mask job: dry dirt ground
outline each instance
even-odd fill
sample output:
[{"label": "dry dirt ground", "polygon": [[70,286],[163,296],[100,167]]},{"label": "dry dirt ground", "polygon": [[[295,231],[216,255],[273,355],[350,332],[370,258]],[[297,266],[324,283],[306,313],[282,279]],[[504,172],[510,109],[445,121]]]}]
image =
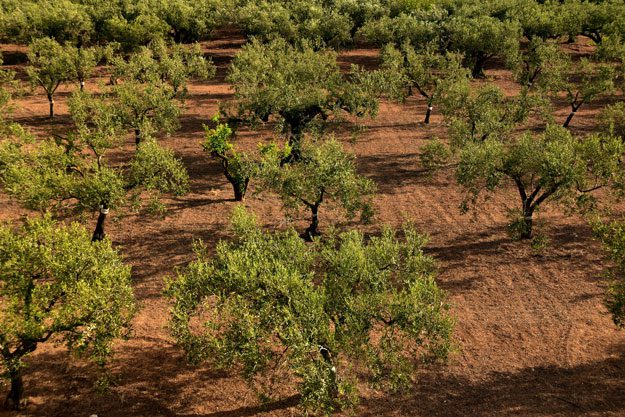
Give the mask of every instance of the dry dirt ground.
[{"label": "dry dirt ground", "polygon": [[[535,253],[526,242],[513,242],[506,233],[506,212],[518,204],[513,189],[495,195],[472,214],[462,215],[458,208],[463,196],[450,170],[429,176],[421,170],[418,155],[422,146],[435,136],[444,137],[443,121],[436,112],[430,126],[420,125],[426,104],[416,97],[403,104],[383,103],[376,119],[360,121],[366,128],[352,141],[353,124],[343,123],[335,128],[349,150],[357,153],[360,172],[378,183],[377,220],[371,227],[343,221],[332,213],[322,212],[322,226],[337,221],[341,227],[360,227],[374,233],[383,223],[398,225],[408,218],[432,238],[426,250],[438,259],[440,268],[439,284],[447,291],[457,322],[455,336],[459,349],[447,364],[423,369],[409,392],[393,395],[365,389],[356,416],[625,416],[625,333],[615,329],[602,303],[605,285],[602,273],[606,260],[600,245],[595,241],[583,219],[551,205],[539,214],[551,243],[542,253]],[[118,344],[112,365],[115,381],[107,393],[96,393],[92,368],[51,345],[40,348],[29,360],[30,366],[25,373],[28,404],[23,412],[6,416],[189,416],[201,417],[285,416],[298,415],[295,396],[285,387],[283,399],[263,406],[239,377],[205,367],[189,367],[167,332],[168,304],[162,293],[164,278],[192,259],[191,242],[200,237],[212,246],[221,238],[228,238],[228,218],[233,205],[231,189],[216,163],[201,151],[202,125],[232,93],[224,78],[228,63],[243,40],[233,36],[206,43],[206,50],[220,68],[216,81],[193,84],[179,131],[161,142],[174,149],[190,170],[192,193],[166,202],[170,211],[164,220],[130,215],[109,223],[108,234],[133,269],[136,292],[142,308],[135,320],[133,339]],[[59,116],[53,123],[45,118],[48,103],[41,92],[18,99],[16,119],[40,134],[63,129],[69,120],[65,103],[74,85],[62,87],[57,99]],[[269,228],[287,226],[275,198],[253,195],[245,202]],[[572,123],[572,130],[584,134],[592,129],[599,104],[583,107]],[[376,50],[357,49],[341,53],[341,64],[358,63],[373,67],[376,63]],[[241,132],[239,145],[248,149],[273,135],[270,128],[260,132]],[[0,196],[0,219],[15,220],[22,212],[4,196]],[[487,76],[510,91],[513,87],[510,72],[492,67]],[[5,57],[19,68],[24,48],[4,45]],[[569,110],[563,104],[555,116],[564,120]],[[584,53],[585,47],[572,45],[572,52]],[[300,229],[305,226],[304,215],[294,225]],[[129,136],[127,150],[134,146]]]}]

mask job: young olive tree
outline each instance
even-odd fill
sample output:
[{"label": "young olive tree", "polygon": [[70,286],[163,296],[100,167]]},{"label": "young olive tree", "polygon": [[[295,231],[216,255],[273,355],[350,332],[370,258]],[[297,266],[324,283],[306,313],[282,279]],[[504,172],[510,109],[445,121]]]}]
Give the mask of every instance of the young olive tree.
[{"label": "young olive tree", "polygon": [[64,47],[54,40],[49,38],[42,38],[34,41],[29,47],[28,57],[30,64],[26,69],[28,75],[33,85],[38,85],[42,87],[46,93],[49,104],[49,117],[54,118],[54,95],[61,83],[71,80],[76,78],[76,69],[70,48]]},{"label": "young olive tree", "polygon": [[181,112],[181,105],[173,89],[170,85],[157,81],[145,83],[129,80],[111,87],[115,98],[116,109],[125,127],[134,131],[137,149],[144,138],[163,132],[169,135],[179,127],[179,119]]},{"label": "young olive tree", "polygon": [[361,117],[376,114],[378,106],[378,94],[380,86],[376,79],[377,73],[370,73],[353,66],[351,72],[347,77],[342,75],[334,52],[326,51],[317,52],[306,43],[302,48],[291,46],[281,39],[266,45],[256,41],[246,44],[234,59],[228,79],[233,85],[235,92],[235,104],[239,117],[251,121],[267,121],[271,115],[277,116],[284,125],[290,146],[294,149],[294,156],[297,157],[299,143],[305,129],[313,120],[326,119],[334,113],[344,112]]},{"label": "young olive tree", "polygon": [[569,114],[563,124],[564,127],[569,127],[571,121],[581,106],[592,101],[601,96],[613,92],[614,88],[614,78],[615,74],[613,65],[600,63],[595,63],[583,57],[578,63],[574,65],[568,76],[563,79],[561,84],[560,91],[566,91],[566,99],[571,109]]},{"label": "young olive tree", "polygon": [[424,121],[425,125],[429,123],[434,104],[450,85],[468,78],[469,74],[467,70],[462,67],[462,56],[454,53],[441,54],[431,49],[418,51],[408,43],[404,43],[399,50],[391,44],[387,45],[382,54],[382,67],[386,72],[389,78],[389,87],[391,97],[402,101],[412,94],[414,88],[427,102],[427,109]]},{"label": "young olive tree", "polygon": [[446,23],[446,29],[449,34],[449,49],[464,54],[466,66],[471,68],[473,78],[485,78],[484,69],[486,63],[496,57],[503,59],[507,65],[512,66],[518,59],[520,45],[521,29],[517,21],[502,21],[494,17],[483,15],[473,17],[461,16],[450,18]]},{"label": "young olive tree", "polygon": [[220,160],[224,175],[233,187],[235,201],[242,201],[245,197],[250,179],[254,172],[256,165],[247,154],[237,151],[231,141],[235,133],[226,123],[220,123],[217,115],[212,120],[217,126],[214,128],[204,125],[205,133],[205,140],[202,145],[205,152],[209,153],[212,157]]},{"label": "young olive tree", "polygon": [[112,341],[127,336],[135,307],[135,303],[131,283],[130,267],[124,265],[109,241],[104,241],[93,244],[84,228],[76,224],[59,226],[48,217],[29,219],[20,229],[5,225],[0,226],[0,339],[0,375],[10,380],[10,389],[5,404],[9,409],[17,409],[21,406],[24,392],[23,375],[27,357],[43,343],[50,341],[64,341],[69,350],[87,355],[100,366],[104,366],[112,351]]},{"label": "young olive tree", "polygon": [[[308,245],[292,229],[285,232],[265,232],[257,226],[254,218],[239,207],[234,216],[235,241],[218,243],[216,254],[212,257],[203,245],[195,245],[197,259],[180,271],[177,278],[168,282],[167,293],[173,302],[171,325],[173,335],[193,362],[209,361],[217,366],[237,370],[252,384],[261,377],[277,377],[297,384],[301,406],[305,411],[326,414],[355,405],[359,382],[366,382],[383,389],[397,389],[409,384],[420,359],[445,359],[450,352],[453,323],[444,294],[436,285],[434,260],[422,252],[427,239],[407,225],[401,233],[386,227],[379,236],[367,239],[359,232],[351,230]],[[260,389],[271,394],[272,387],[266,383]]]},{"label": "young olive tree", "polygon": [[284,159],[291,150],[287,147],[283,151],[274,144],[268,145],[262,151],[263,155],[258,176],[260,189],[273,191],[281,198],[284,208],[288,211],[298,211],[303,208],[309,210],[311,215],[311,223],[302,236],[309,240],[319,234],[318,228],[319,224],[318,214],[321,204],[328,201],[343,209],[349,218],[360,212],[362,221],[367,221],[373,214],[371,198],[375,190],[374,182],[358,174],[355,165],[355,156],[344,151],[339,142],[332,139],[319,142],[303,143],[300,149],[301,154],[299,159],[289,164],[283,164]]},{"label": "young olive tree", "polygon": [[526,50],[521,56],[518,64],[515,69],[515,76],[518,83],[530,90],[539,90],[543,92],[547,92],[559,89],[568,75],[570,68],[570,58],[561,50],[557,44],[548,42],[537,37],[530,40]]},{"label": "young olive tree", "polygon": [[442,99],[442,109],[448,125],[451,144],[455,147],[460,147],[467,142],[482,142],[489,138],[501,138],[525,121],[529,115],[546,105],[541,96],[531,95],[525,90],[512,97],[507,97],[499,87],[489,84],[474,89],[467,81],[455,83],[445,90]]},{"label": "young olive tree", "polygon": [[216,69],[211,60],[203,56],[199,43],[190,47],[176,44],[169,46],[163,39],[157,39],[130,56],[127,60],[121,57],[114,57],[113,62],[113,78],[136,81],[143,83],[164,83],[170,85],[176,95],[180,98],[184,97],[188,80],[193,77],[198,79],[207,80],[215,77]]},{"label": "young olive tree", "polygon": [[69,46],[65,46],[69,54],[76,80],[78,80],[80,87],[80,91],[84,91],[85,81],[91,77],[97,65],[103,56],[103,49],[95,47],[88,47],[90,48],[82,47],[78,48]]},{"label": "young olive tree", "polygon": [[54,140],[46,139],[28,147],[22,142],[13,147],[0,174],[5,191],[27,208],[44,212],[58,213],[63,212],[99,212],[92,240],[97,241],[104,239],[104,224],[110,209],[119,209],[123,207],[129,193],[147,190],[156,198],[159,192],[181,195],[188,191],[188,175],[183,165],[170,151],[159,146],[153,139],[147,140],[140,145],[128,169],[111,165],[106,159],[107,152],[120,144],[120,123],[116,118],[116,104],[79,93],[70,101],[70,109],[76,123],[75,129],[66,137],[57,136]]},{"label": "young olive tree", "polygon": [[562,127],[550,125],[543,134],[537,135],[528,132],[519,138],[506,141],[488,139],[482,142],[469,142],[461,149],[457,171],[458,182],[468,190],[468,196],[464,207],[476,202],[478,197],[483,191],[492,192],[508,184],[505,179],[512,181],[517,189],[521,202],[520,216],[511,226],[511,230],[522,239],[531,239],[534,214],[545,202],[567,199],[584,195],[598,189],[621,181],[623,167],[622,158],[625,147],[619,138],[596,135],[583,138],[575,138],[569,131]]}]

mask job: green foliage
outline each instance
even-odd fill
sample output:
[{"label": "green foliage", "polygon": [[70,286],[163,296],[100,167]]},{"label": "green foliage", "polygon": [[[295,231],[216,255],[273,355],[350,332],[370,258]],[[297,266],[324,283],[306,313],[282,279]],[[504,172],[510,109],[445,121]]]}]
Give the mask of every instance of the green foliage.
[{"label": "green foliage", "polygon": [[64,341],[71,351],[86,354],[99,365],[104,365],[112,350],[112,341],[127,335],[135,307],[131,283],[130,267],[124,265],[108,240],[92,244],[86,231],[78,225],[58,226],[47,217],[40,219],[30,219],[19,230],[4,224],[0,228],[0,342],[0,375],[11,380],[12,390],[8,399],[18,408],[21,394],[21,371],[25,364],[24,359],[41,344],[49,340]]},{"label": "green foliage", "polygon": [[595,219],[592,223],[594,232],[603,243],[608,252],[611,259],[616,265],[609,272],[608,276],[613,281],[607,291],[605,302],[615,324],[619,327],[625,327],[625,224],[621,221],[616,221],[607,223]]},{"label": "green foliage", "polygon": [[22,0],[5,6],[6,12],[0,15],[0,36],[6,42],[29,43],[35,40],[48,37],[60,42],[82,43],[89,40],[94,28],[86,7],[70,0],[47,0],[27,1]]},{"label": "green foliage", "polygon": [[130,166],[130,184],[140,184],[148,190],[154,190],[165,193],[170,193],[176,195],[184,195],[189,191],[188,174],[182,162],[176,158],[172,151],[162,147],[153,139],[149,139],[142,142],[139,146]]},{"label": "green foliage", "polygon": [[451,150],[439,139],[436,138],[429,141],[421,148],[420,161],[425,170],[429,171],[433,171],[448,163],[452,155]]},{"label": "green foliage", "polygon": [[211,156],[220,160],[224,174],[233,187],[235,200],[242,201],[246,193],[249,181],[256,170],[256,164],[247,154],[237,151],[231,141],[234,135],[234,131],[226,123],[219,123],[219,116],[214,116],[212,121],[217,124],[214,129],[204,125],[205,133],[205,140],[202,145],[205,152],[209,153]]},{"label": "green foliage", "polygon": [[520,237],[531,238],[532,217],[536,209],[547,200],[567,200],[609,185],[621,184],[622,178],[622,158],[624,146],[619,138],[596,135],[583,138],[575,138],[563,127],[549,126],[543,134],[537,136],[527,132],[519,138],[505,141],[490,139],[480,142],[469,142],[462,148],[457,173],[458,182],[468,190],[468,202],[475,202],[480,194],[484,191],[492,192],[505,184],[504,179],[512,180],[520,194],[522,215],[525,223]]},{"label": "green foliage", "polygon": [[271,0],[261,0],[257,1],[245,1],[237,10],[237,21],[247,35],[266,41],[283,38],[290,43],[309,41],[318,45],[327,45],[336,47],[348,44],[351,40],[351,35],[353,28],[353,23],[349,15],[334,7],[324,7],[324,2],[316,0],[292,0],[287,2]]},{"label": "green foliage", "polygon": [[[197,258],[168,283],[167,293],[173,302],[171,325],[173,335],[193,362],[208,361],[219,367],[237,369],[251,383],[259,376],[282,372],[281,378],[296,378],[301,396],[300,403],[306,410],[329,414],[337,409],[354,405],[358,381],[369,382],[386,389],[398,389],[410,382],[419,359],[446,358],[450,351],[453,322],[449,315],[443,292],[436,286],[434,261],[421,250],[427,239],[408,225],[401,234],[387,227],[380,236],[366,240],[361,233],[353,231],[331,236],[326,240],[305,244],[293,230],[272,233],[261,231],[252,217],[239,207],[232,222],[237,238],[231,243],[221,241],[212,259],[202,244],[195,247]],[[271,393],[271,386],[262,386],[265,392]]]},{"label": "green foliage", "polygon": [[389,43],[399,47],[405,43],[409,43],[414,46],[436,44],[442,44],[441,36],[444,32],[443,26],[448,17],[448,12],[444,9],[435,6],[430,8],[419,9],[413,10],[409,13],[405,12],[400,12],[396,15],[384,15],[378,18],[369,19],[362,27],[359,31],[359,36],[369,41],[381,46],[389,44]]},{"label": "green foliage", "polygon": [[620,138],[625,141],[625,102],[619,102],[607,106],[602,110],[599,116],[599,119],[602,130]]},{"label": "green foliage", "polygon": [[347,218],[351,218],[360,211],[362,221],[367,221],[372,215],[371,197],[375,190],[374,182],[358,174],[355,167],[355,156],[344,151],[340,143],[333,139],[315,142],[306,142],[302,145],[300,158],[296,161],[286,164],[282,163],[289,150],[281,150],[274,144],[267,146],[262,150],[263,156],[259,176],[260,190],[272,190],[281,198],[284,208],[290,212],[296,212],[303,208],[311,211],[312,218],[311,224],[305,233],[306,238],[318,234],[318,209],[323,202],[330,201],[345,211]]},{"label": "green foliage", "polygon": [[276,40],[267,45],[254,41],[245,45],[235,58],[227,81],[233,84],[235,92],[235,103],[239,117],[254,121],[267,121],[270,115],[278,116],[285,124],[291,136],[292,141],[297,142],[306,126],[315,119],[326,119],[333,113],[343,111],[358,116],[375,115],[378,103],[374,79],[376,73],[365,72],[354,67],[348,77],[342,76],[336,60],[336,54],[329,51],[316,51],[307,43],[300,48],[291,46],[282,40]]}]

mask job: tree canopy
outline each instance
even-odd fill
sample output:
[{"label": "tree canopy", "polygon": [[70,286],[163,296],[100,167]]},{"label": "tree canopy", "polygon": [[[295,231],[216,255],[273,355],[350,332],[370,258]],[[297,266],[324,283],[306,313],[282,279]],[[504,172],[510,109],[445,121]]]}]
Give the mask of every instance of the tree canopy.
[{"label": "tree canopy", "polygon": [[5,224],[0,226],[0,330],[0,371],[0,376],[10,379],[11,387],[6,403],[12,408],[19,408],[23,393],[22,370],[26,365],[25,359],[41,345],[49,340],[63,341],[70,350],[87,355],[99,365],[104,365],[110,355],[113,341],[127,335],[135,307],[130,275],[130,267],[123,264],[108,240],[92,244],[86,230],[77,224],[62,226],[55,224],[49,217],[28,219],[23,226],[17,229]]},{"label": "tree canopy", "polygon": [[[167,292],[173,303],[171,326],[173,334],[193,362],[208,361],[219,367],[236,369],[252,384],[256,377],[278,372],[281,380],[295,378],[302,408],[327,414],[354,404],[357,399],[358,382],[369,382],[381,387],[396,389],[409,383],[420,358],[445,359],[452,347],[450,340],[453,324],[443,292],[436,286],[434,261],[421,250],[427,239],[408,225],[400,232],[385,227],[380,236],[367,239],[357,231],[345,232],[308,245],[292,229],[285,232],[267,232],[257,227],[255,219],[241,209],[236,209],[232,226],[236,235],[233,242],[220,241],[213,257],[201,243],[195,247],[197,259],[179,272],[177,278],[169,282]],[[265,384],[259,388],[270,396],[272,387]],[[192,323],[199,319],[205,325],[197,327]]]}]

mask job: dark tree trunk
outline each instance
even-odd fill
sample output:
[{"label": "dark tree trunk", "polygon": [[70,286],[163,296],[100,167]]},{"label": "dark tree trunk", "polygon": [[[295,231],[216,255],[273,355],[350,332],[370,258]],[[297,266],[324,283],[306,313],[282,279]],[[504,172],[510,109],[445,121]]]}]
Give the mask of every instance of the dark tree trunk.
[{"label": "dark tree trunk", "polygon": [[233,187],[235,197],[235,201],[243,201],[244,198],[246,193],[249,180],[247,177],[245,180],[234,181],[230,181]]},{"label": "dark tree trunk", "polygon": [[5,408],[12,410],[18,410],[20,407],[23,394],[24,390],[23,380],[22,375],[20,370],[9,370],[10,385],[11,383],[10,390],[5,401]]},{"label": "dark tree trunk", "polygon": [[433,109],[433,108],[431,103],[428,103],[428,105],[424,122],[425,124],[429,124],[430,123],[430,119],[431,113]]},{"label": "dark tree trunk", "polygon": [[568,128],[570,124],[571,120],[572,120],[576,113],[578,108],[576,107],[574,107],[572,111],[569,114],[563,125],[564,128]]},{"label": "dark tree trunk", "polygon": [[304,234],[304,238],[308,240],[312,240],[312,238],[319,235],[318,228],[318,210],[319,204],[309,206],[312,215],[311,219],[311,223],[309,227],[305,230]]},{"label": "dark tree trunk", "polygon": [[109,210],[106,204],[101,204],[100,211],[97,222],[92,238],[92,242],[101,241],[104,239],[105,235],[104,226],[106,218],[108,214]]},{"label": "dark tree trunk", "polygon": [[[533,217],[534,207],[524,207],[523,214],[523,221],[524,227],[519,237],[524,240],[532,238],[533,226]],[[526,206],[525,202],[523,206]]]},{"label": "dark tree trunk", "polygon": [[484,65],[486,61],[487,60],[485,55],[481,52],[479,52],[476,57],[476,58],[472,71],[472,77],[475,78],[485,78],[484,69]]},{"label": "dark tree trunk", "polygon": [[140,145],[141,141],[141,130],[139,129],[135,129],[135,141],[137,148]]},{"label": "dark tree trunk", "polygon": [[49,103],[49,118],[54,118],[54,100],[52,94],[47,94],[47,96]]}]

